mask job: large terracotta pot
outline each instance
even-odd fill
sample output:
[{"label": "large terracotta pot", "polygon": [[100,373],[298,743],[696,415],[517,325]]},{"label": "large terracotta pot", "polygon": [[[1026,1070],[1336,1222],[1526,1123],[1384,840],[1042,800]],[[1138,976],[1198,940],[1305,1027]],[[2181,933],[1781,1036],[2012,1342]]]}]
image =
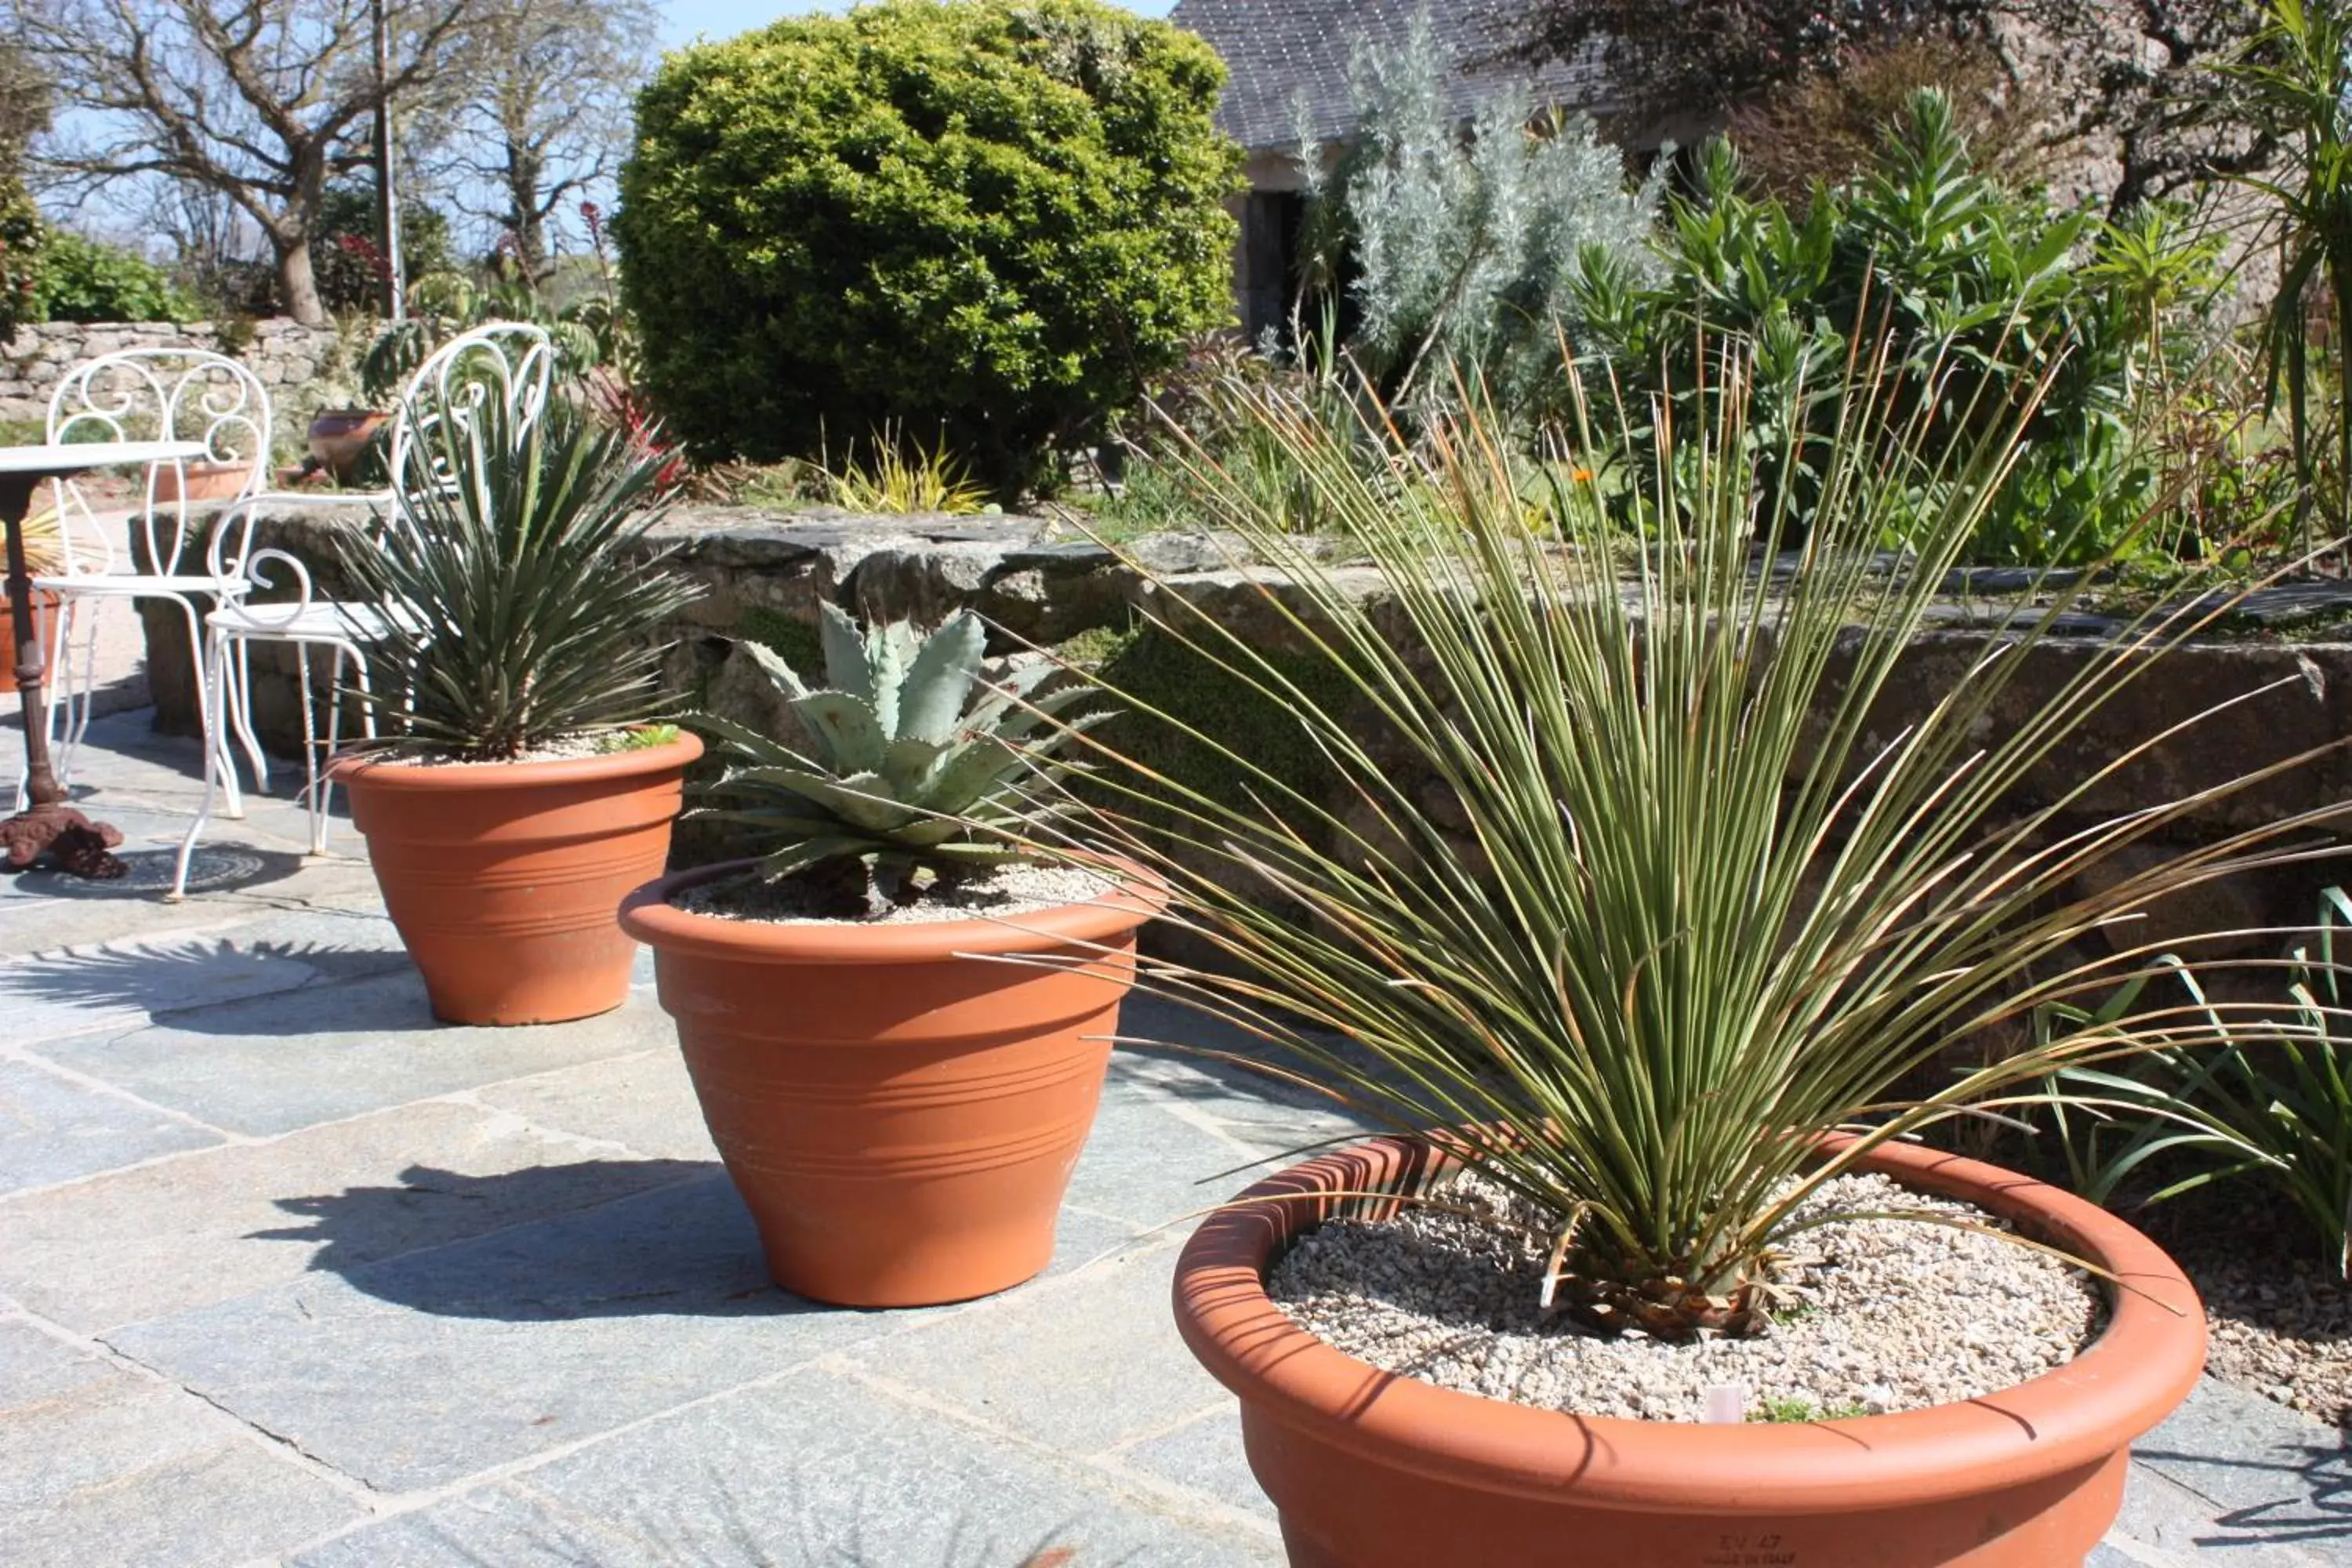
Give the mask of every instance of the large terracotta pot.
[{"label": "large terracotta pot", "polygon": [[1621,1564],[1643,1568],[2078,1568],[2117,1515],[2131,1444],[2182,1401],[2202,1371],[2206,1326],[2195,1291],[2177,1266],[2141,1234],[2080,1198],[1998,1168],[1915,1146],[1885,1146],[1865,1163],[1918,1190],[1958,1197],[2020,1221],[2036,1236],[2110,1269],[2135,1289],[2116,1292],[2111,1324],[2080,1357],[2027,1384],[1968,1403],[1845,1421],[1710,1426],[1571,1415],[1458,1393],[1359,1362],[1297,1327],[1265,1293],[1263,1274],[1292,1239],[1332,1215],[1394,1208],[1331,1194],[1410,1191],[1445,1167],[1425,1144],[1380,1139],[1302,1164],[1249,1190],[1250,1202],[1222,1209],[1201,1226],[1180,1258],[1173,1298],[1179,1327],[1192,1352],[1241,1399],[1244,1447],[1256,1479],[1278,1509],[1294,1568],[1425,1568],[1430,1563]]},{"label": "large terracotta pot", "polygon": [[241,462],[192,462],[177,466],[163,463],[153,473],[153,500],[160,505],[184,500],[191,501],[231,500],[242,495],[256,465],[251,460]]},{"label": "large terracotta pot", "polygon": [[[17,690],[16,664],[19,651],[13,609],[4,592],[0,592],[0,694],[12,694]],[[57,593],[36,590],[32,595],[37,636],[43,643],[43,658],[47,658],[47,628],[58,611],[60,597]]]},{"label": "large terracotta pot", "polygon": [[349,482],[369,445],[391,416],[388,411],[364,408],[325,408],[315,415],[307,431],[308,448],[313,459],[340,482]]},{"label": "large terracotta pot", "polygon": [[683,773],[703,750],[698,738],[684,733],[668,743],[584,758],[483,764],[415,765],[355,754],[336,759],[332,778],[349,790],[353,825],[368,840],[371,863],[394,922],[423,975],[436,1016],[460,1024],[513,1025],[562,1021],[610,1011],[625,1000],[635,950],[614,914],[625,893],[662,869],[681,798]]},{"label": "large terracotta pot", "polygon": [[1099,901],[1008,918],[886,925],[736,921],[689,913],[667,901],[677,890],[741,869],[748,862],[673,876],[634,893],[621,910],[623,929],[656,949],[659,1000],[671,1016],[713,1141],[758,1225],[772,1277],[787,1290],[818,1300],[871,1308],[932,1304],[988,1295],[1032,1278],[1051,1259],[1058,1206],[1096,1114],[1119,1003],[1132,983],[1136,932],[1166,901],[1149,886],[1124,887]]}]

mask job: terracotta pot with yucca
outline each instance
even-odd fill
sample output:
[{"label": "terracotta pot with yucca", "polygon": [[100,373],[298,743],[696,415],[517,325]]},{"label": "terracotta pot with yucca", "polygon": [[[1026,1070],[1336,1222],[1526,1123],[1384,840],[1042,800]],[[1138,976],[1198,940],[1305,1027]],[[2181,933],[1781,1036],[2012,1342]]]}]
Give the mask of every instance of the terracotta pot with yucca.
[{"label": "terracotta pot with yucca", "polygon": [[615,918],[622,896],[664,866],[687,767],[702,752],[698,740],[658,722],[658,633],[696,595],[644,540],[666,505],[656,479],[663,464],[620,435],[594,428],[565,405],[518,395],[480,397],[460,415],[420,419],[412,471],[396,489],[397,520],[379,536],[348,541],[341,564],[363,598],[344,608],[352,639],[366,646],[372,679],[362,693],[388,742],[345,754],[334,763],[394,921],[423,974],[436,1016],[469,1025],[554,1022],[611,1010],[625,999],[634,949]]},{"label": "terracotta pot with yucca", "polygon": [[[1315,1083],[1393,1137],[1317,1160],[1256,1187],[1201,1226],[1176,1271],[1177,1323],[1198,1357],[1241,1398],[1244,1448],[1299,1568],[1579,1561],[1675,1568],[1738,1562],[1886,1568],[2076,1568],[2116,1517],[2131,1444],[2181,1400],[2201,1369],[2205,1328],[2194,1290],[2156,1246],[2082,1198],[1920,1144],[1963,1117],[2030,1115],[2061,1070],[2214,1036],[2203,1013],[2067,1012],[2157,967],[2128,922],[2153,900],[2235,865],[2329,853],[2278,843],[2320,816],[2271,823],[2152,869],[2091,877],[2109,856],[2248,782],[2220,783],[2151,811],[2097,820],[2066,742],[2219,609],[2191,593],[2064,660],[2054,698],[2025,700],[2019,679],[2077,590],[2046,582],[2049,606],[1983,647],[1948,689],[1919,694],[1908,650],[1937,622],[1940,587],[2004,484],[2039,389],[1978,409],[1982,437],[1934,447],[1859,360],[1827,443],[1791,456],[1746,420],[1756,364],[1737,346],[1710,348],[1710,384],[1669,427],[1647,405],[1554,435],[1532,528],[1522,438],[1470,391],[1454,413],[1429,407],[1339,430],[1307,404],[1260,398],[1253,434],[1313,488],[1345,548],[1294,538],[1250,485],[1195,450],[1189,477],[1252,554],[1263,614],[1211,616],[1176,582],[1140,599],[1212,678],[1290,712],[1329,777],[1311,789],[1193,723],[1231,779],[1214,790],[1104,758],[1105,837],[1161,878],[1221,963],[1151,978],[1283,1049],[1284,1078]],[[1762,1425],[1770,1385],[1728,1391],[1728,1425],[1620,1418],[1567,1394],[1524,1403],[1467,1391],[1453,1338],[1487,1324],[1423,1316],[1343,1351],[1286,1313],[1270,1277],[1318,1227],[1437,1205],[1478,1243],[1411,1242],[1347,1299],[1358,1321],[1452,1269],[1530,1297],[1528,1318],[1626,1370],[1776,1331],[1801,1242],[1877,1183],[1892,1180],[1887,1219],[1998,1233],[2000,1261],[2053,1270],[2045,1247],[2089,1269],[2081,1331],[2046,1377],[1845,1418]],[[1989,1030],[2040,1041],[1964,1072]],[[1579,429],[1660,444],[1633,462]],[[1156,717],[1150,692],[1111,691],[1143,723]],[[1883,1332],[1883,1293],[1845,1342]]]}]

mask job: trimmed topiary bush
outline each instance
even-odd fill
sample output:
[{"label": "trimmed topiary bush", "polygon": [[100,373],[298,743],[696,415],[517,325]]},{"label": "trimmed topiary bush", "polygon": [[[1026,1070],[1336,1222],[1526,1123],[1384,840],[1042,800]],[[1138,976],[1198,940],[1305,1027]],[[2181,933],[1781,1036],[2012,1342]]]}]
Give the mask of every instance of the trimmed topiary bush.
[{"label": "trimmed topiary bush", "polygon": [[1144,379],[1177,363],[1186,339],[1231,319],[1233,224],[1222,203],[1237,187],[1240,153],[1211,123],[1223,68],[1191,34],[1087,0],[883,0],[836,17],[808,17],[673,54],[639,100],[636,150],[621,174],[622,210],[614,220],[625,300],[645,331],[645,384],[673,430],[700,457],[773,460],[868,443],[886,424],[965,455],[988,483],[1009,493],[1035,483],[1054,450],[1092,437],[1105,416],[1139,397]]}]

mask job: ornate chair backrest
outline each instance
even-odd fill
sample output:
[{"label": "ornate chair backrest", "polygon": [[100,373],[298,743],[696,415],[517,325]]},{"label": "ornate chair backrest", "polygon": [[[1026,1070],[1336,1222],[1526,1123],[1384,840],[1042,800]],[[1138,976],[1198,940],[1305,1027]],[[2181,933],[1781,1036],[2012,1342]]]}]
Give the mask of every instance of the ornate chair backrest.
[{"label": "ornate chair backrest", "polygon": [[544,330],[526,322],[492,322],[455,338],[427,357],[404,384],[392,426],[388,468],[394,489],[446,488],[452,481],[441,443],[445,421],[463,429],[471,412],[496,397],[517,414],[520,426],[529,427],[543,415],[552,389],[556,353]]},{"label": "ornate chair backrest", "polygon": [[[250,368],[225,355],[190,348],[136,348],[106,354],[79,364],[67,375],[51,397],[46,428],[48,442],[168,440],[199,442],[206,448],[202,458],[150,464],[144,472],[142,496],[131,510],[146,549],[142,573],[168,575],[181,571],[192,508],[256,494],[268,474],[273,414],[268,392]],[[115,543],[75,482],[61,479],[55,484],[65,574],[113,574],[124,569]],[[246,466],[226,495],[216,489],[217,475],[194,469],[198,462]]]},{"label": "ornate chair backrest", "polygon": [[[445,423],[462,430],[472,412],[497,397],[515,411],[526,429],[542,416],[553,389],[554,351],[546,331],[527,322],[493,322],[453,339],[426,358],[404,384],[391,422],[387,457],[394,495],[373,497],[372,537],[411,525],[400,493],[446,489],[455,483],[439,440]],[[247,506],[234,550],[215,559],[217,566],[244,576],[256,589],[291,590],[291,596],[245,606],[257,621],[293,624],[318,600],[312,571],[297,555],[278,547],[251,548],[261,508]],[[215,548],[230,536],[226,511]],[[263,497],[264,501],[307,499]]]}]

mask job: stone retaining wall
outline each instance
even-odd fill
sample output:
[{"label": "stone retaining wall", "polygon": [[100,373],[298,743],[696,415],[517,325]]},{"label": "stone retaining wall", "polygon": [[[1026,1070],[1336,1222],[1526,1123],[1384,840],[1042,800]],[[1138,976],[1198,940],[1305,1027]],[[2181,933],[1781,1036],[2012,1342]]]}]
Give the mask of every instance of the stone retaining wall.
[{"label": "stone retaining wall", "polygon": [[[778,721],[776,703],[740,643],[761,641],[800,661],[812,658],[819,605],[831,602],[865,617],[908,616],[930,622],[967,606],[992,621],[998,653],[1032,642],[1113,659],[1120,683],[1207,681],[1198,664],[1149,657],[1135,646],[1142,614],[1169,594],[1201,606],[1264,647],[1282,651],[1297,635],[1264,590],[1282,591],[1282,579],[1234,556],[1230,541],[1189,532],[1150,536],[1132,546],[1157,581],[1147,580],[1100,548],[1034,519],[860,518],[689,510],[677,513],[657,536],[706,592],[669,636],[665,675],[677,702],[756,723]],[[2131,856],[2134,865],[2260,823],[2336,809],[2352,798],[2352,750],[2326,750],[2352,731],[2352,643],[2212,642],[2179,649],[2153,663],[2027,778],[2006,805],[2020,815],[2042,807],[2190,715],[2238,697],[2245,700],[2105,777],[2059,817],[2058,831],[2183,796],[2278,761],[2317,751],[2323,754],[2242,792],[2198,805]],[[2219,882],[2152,911],[2140,934],[2153,941],[2229,928],[2307,923],[2320,887],[2352,876],[2335,851],[2333,820],[2309,837],[2329,847],[2326,858]],[[1887,741],[1949,689],[1993,633],[1959,629],[1927,634],[1912,650],[1874,727]],[[2006,731],[2053,698],[2103,645],[2090,636],[2039,643],[1984,721],[1988,735]],[[1283,717],[1240,692],[1154,690],[1154,701],[1184,703],[1260,759],[1296,741]],[[160,727],[184,732],[194,726],[193,682],[175,612],[152,605],[148,649]],[[256,719],[266,739],[291,751],[300,733],[293,654],[276,648],[256,657]],[[259,536],[311,562],[331,593],[335,580],[327,531],[359,521],[364,511],[345,506],[267,519]],[[1370,570],[1335,568],[1369,596],[1380,586]]]},{"label": "stone retaining wall", "polygon": [[54,388],[74,366],[101,354],[138,347],[186,348],[232,354],[252,368],[270,395],[284,460],[299,454],[299,436],[318,409],[352,400],[353,348],[335,327],[310,327],[283,317],[247,322],[42,323],[20,327],[11,341],[0,346],[0,420],[37,422],[45,419]]}]

